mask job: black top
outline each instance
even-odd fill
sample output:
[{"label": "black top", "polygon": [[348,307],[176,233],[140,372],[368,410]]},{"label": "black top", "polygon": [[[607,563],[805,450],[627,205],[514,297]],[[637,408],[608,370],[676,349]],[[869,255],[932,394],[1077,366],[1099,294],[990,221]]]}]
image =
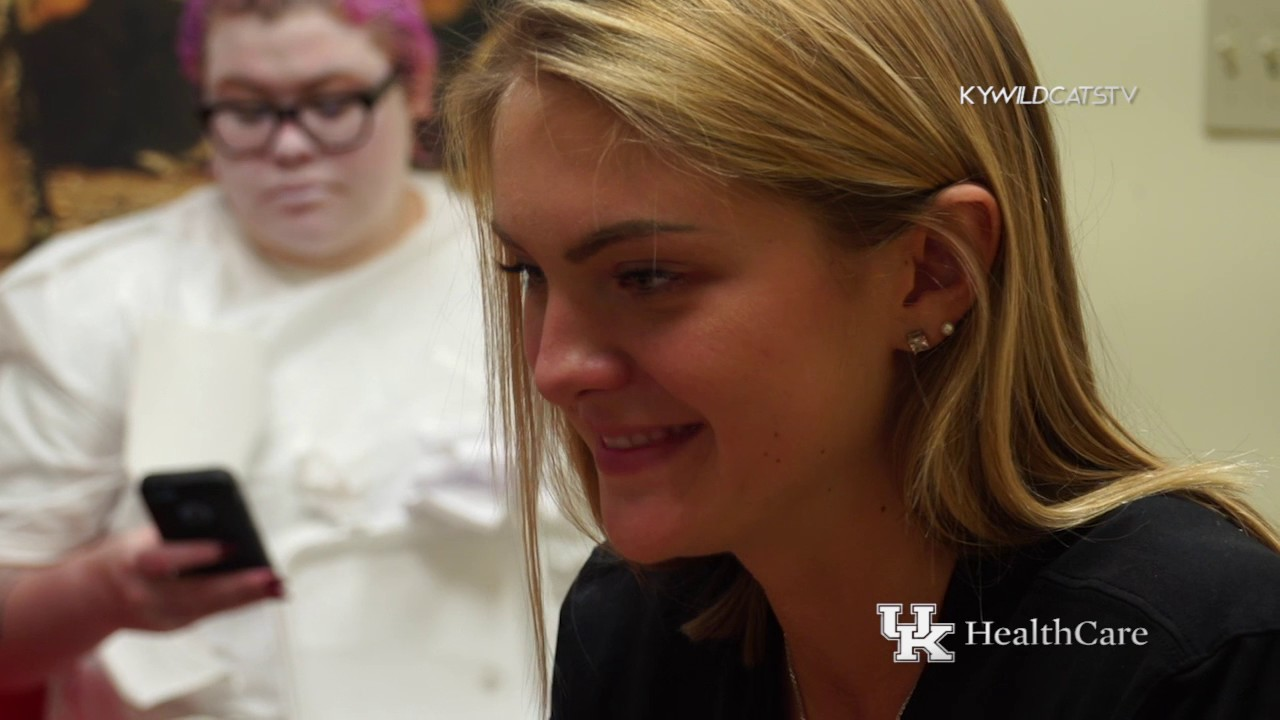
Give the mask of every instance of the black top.
[{"label": "black top", "polygon": [[[937,622],[956,626],[940,643],[955,654],[953,663],[928,663],[903,715],[906,720],[946,718],[1023,718],[1280,719],[1280,556],[1252,539],[1224,517],[1188,500],[1163,496],[1134,501],[1093,525],[999,557],[963,557],[956,565]],[[716,580],[675,572],[639,574],[618,558],[598,548],[580,573],[562,607],[553,680],[551,720],[782,720],[787,696],[780,633],[773,622],[765,663],[746,669],[737,643],[716,641],[693,643],[678,628],[697,611],[699,591]],[[1128,627],[1122,644],[1104,644]],[[887,654],[896,646],[886,639]]]}]

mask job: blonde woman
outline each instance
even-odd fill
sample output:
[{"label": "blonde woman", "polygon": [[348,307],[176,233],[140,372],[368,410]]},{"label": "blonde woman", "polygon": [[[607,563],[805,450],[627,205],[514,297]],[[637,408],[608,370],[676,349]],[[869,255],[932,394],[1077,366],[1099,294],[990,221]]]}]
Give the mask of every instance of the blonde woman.
[{"label": "blonde woman", "polygon": [[1104,407],[1092,373],[1049,118],[1043,106],[960,103],[961,86],[1036,86],[1038,82],[1014,22],[998,0],[514,0],[446,100],[451,167],[475,198],[489,262],[488,298],[499,414],[520,467],[527,518],[545,480],[606,540],[582,571],[562,610],[552,678],[552,719],[828,720],[908,718],[1278,717],[1280,705],[1280,567],[1276,534],[1242,500],[1229,468],[1171,465],[1142,447]]}]

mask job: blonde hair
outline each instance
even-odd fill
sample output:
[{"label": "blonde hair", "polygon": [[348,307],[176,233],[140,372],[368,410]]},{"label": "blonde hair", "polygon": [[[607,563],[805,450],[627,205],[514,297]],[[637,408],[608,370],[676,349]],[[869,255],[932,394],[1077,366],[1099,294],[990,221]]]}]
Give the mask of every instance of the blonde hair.
[{"label": "blonde hair", "polygon": [[[948,238],[975,291],[975,305],[949,342],[909,361],[898,389],[897,450],[908,509],[924,533],[959,550],[1013,546],[1089,522],[1133,499],[1175,491],[1216,509],[1271,546],[1280,549],[1280,538],[1242,498],[1243,484],[1233,465],[1170,466],[1145,448],[1104,408],[1087,351],[1086,330],[1069,241],[1051,122],[1044,105],[961,104],[961,86],[1037,86],[1037,77],[1013,19],[998,0],[513,0],[446,96],[447,167],[476,201],[485,254],[502,255],[491,234],[490,155],[495,116],[505,90],[521,75],[543,72],[583,87],[642,140],[685,157],[696,170],[807,202],[843,238],[871,246],[912,225],[925,225]],[[538,591],[535,509],[544,477],[583,527],[601,534],[592,454],[556,410],[538,396],[521,353],[521,290],[517,279],[494,272],[485,279],[497,424],[514,453],[535,597]],[[981,183],[997,198],[1001,209],[1002,248],[989,274],[930,203],[936,190],[961,181]],[[750,576],[739,567],[719,600],[685,629],[694,637],[738,636],[749,657],[757,654],[766,601]]]}]

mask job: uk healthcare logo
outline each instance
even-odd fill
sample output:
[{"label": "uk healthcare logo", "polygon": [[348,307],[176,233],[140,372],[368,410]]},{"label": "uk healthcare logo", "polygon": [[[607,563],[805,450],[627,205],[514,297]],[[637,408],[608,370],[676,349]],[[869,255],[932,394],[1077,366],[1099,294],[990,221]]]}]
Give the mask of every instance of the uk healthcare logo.
[{"label": "uk healthcare logo", "polygon": [[937,604],[911,604],[913,620],[909,624],[901,621],[903,604],[884,603],[876,606],[880,619],[882,637],[897,642],[897,649],[893,657],[895,663],[917,663],[924,659],[930,662],[948,663],[955,661],[955,654],[942,646],[939,641],[956,631],[954,623],[935,623],[933,619],[937,611]]}]

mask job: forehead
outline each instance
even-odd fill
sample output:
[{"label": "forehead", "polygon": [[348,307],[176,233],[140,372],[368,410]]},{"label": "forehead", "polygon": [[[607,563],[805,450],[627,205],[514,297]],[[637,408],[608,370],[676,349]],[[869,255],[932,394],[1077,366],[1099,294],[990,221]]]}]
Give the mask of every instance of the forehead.
[{"label": "forehead", "polygon": [[549,76],[519,76],[511,83],[498,105],[493,144],[496,160],[514,155],[534,155],[541,161],[579,168],[599,165],[603,159],[610,166],[629,166],[651,152],[633,140],[615,115],[577,86]]},{"label": "forehead", "polygon": [[655,150],[608,109],[574,84],[544,76],[515,79],[498,105],[492,140],[494,219],[500,226],[548,229],[554,224],[562,232],[587,233],[613,221],[643,217],[705,214],[714,205],[728,204],[734,195],[727,186],[693,169],[671,154]]},{"label": "forehead", "polygon": [[229,79],[247,80],[265,85],[288,85],[307,81],[329,74],[348,74],[372,80],[385,71],[389,61],[387,53],[380,47],[369,29],[348,24],[324,8],[303,6],[273,17],[266,17],[252,12],[218,16],[212,20],[206,41],[205,83],[209,88]]}]

